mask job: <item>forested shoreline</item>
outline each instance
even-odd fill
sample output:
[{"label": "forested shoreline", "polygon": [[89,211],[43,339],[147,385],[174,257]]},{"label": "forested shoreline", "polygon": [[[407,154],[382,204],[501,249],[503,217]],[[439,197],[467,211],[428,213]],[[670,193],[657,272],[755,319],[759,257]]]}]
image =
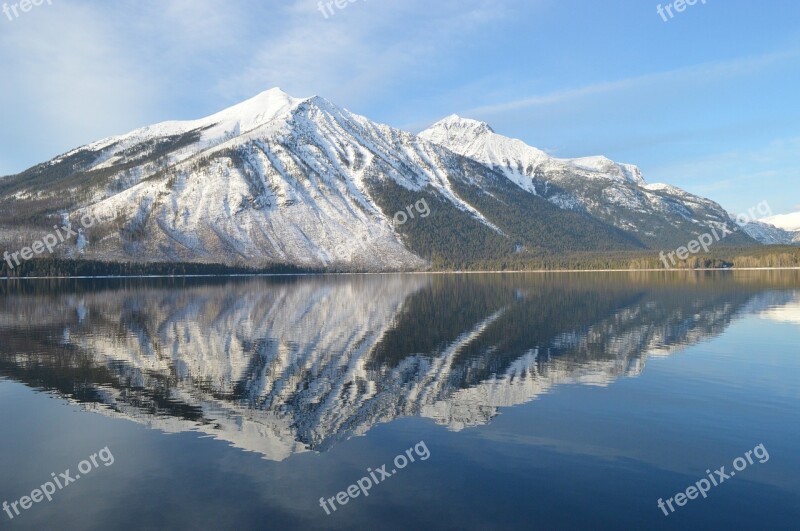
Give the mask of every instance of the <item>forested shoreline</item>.
[{"label": "forested shoreline", "polygon": [[[800,247],[765,247],[721,248],[712,253],[696,255],[677,263],[675,267],[666,268],[656,252],[575,253],[560,255],[521,258],[511,257],[481,260],[461,261],[433,256],[430,260],[430,268],[413,272],[426,271],[437,272],[460,271],[499,271],[620,270],[680,270],[703,269],[766,268],[785,268],[800,267]],[[5,263],[0,263],[0,278],[163,276],[200,276],[278,274],[347,273],[377,272],[373,270],[330,268],[305,268],[289,264],[274,264],[258,267],[203,263],[184,263],[107,262],[90,260],[50,259],[33,259],[12,269]]]}]

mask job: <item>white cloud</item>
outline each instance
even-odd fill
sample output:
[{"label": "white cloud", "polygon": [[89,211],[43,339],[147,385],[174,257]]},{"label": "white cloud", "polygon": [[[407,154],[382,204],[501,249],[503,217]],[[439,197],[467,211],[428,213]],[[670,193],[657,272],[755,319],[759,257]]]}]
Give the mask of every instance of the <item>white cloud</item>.
[{"label": "white cloud", "polygon": [[[713,187],[730,183],[737,180],[750,180],[756,177],[766,177],[778,175],[783,175],[788,171],[795,175],[800,175],[800,137],[776,139],[767,145],[755,148],[748,151],[737,150],[710,154],[706,156],[652,169],[653,173],[664,175],[679,175],[690,180],[711,174],[727,173],[731,178],[704,185]],[[764,168],[770,168],[760,170],[756,175],[753,171],[753,167]],[[783,164],[788,168],[779,168],[775,166]]]},{"label": "white cloud", "polygon": [[776,213],[790,207],[786,202],[786,193],[792,194],[794,190],[785,190],[784,183],[800,182],[800,137],[773,140],[768,144],[748,150],[741,150],[718,152],[668,165],[650,168],[647,173],[651,182],[670,182],[685,188],[693,193],[723,201],[725,206],[734,211],[742,212],[762,200],[767,199]]},{"label": "white cloud", "polygon": [[0,92],[6,96],[6,116],[0,136],[3,145],[15,147],[14,142],[32,142],[64,147],[64,139],[93,139],[123,123],[136,121],[140,114],[138,110],[149,105],[153,94],[137,66],[137,62],[119,46],[114,27],[94,10],[78,4],[65,3],[34,11],[10,24],[0,38],[0,69],[5,73],[0,78]]},{"label": "white cloud", "polygon": [[661,86],[668,85],[680,86],[682,90],[691,85],[714,82],[734,77],[748,75],[762,69],[800,57],[800,50],[791,50],[760,55],[742,57],[727,61],[699,65],[662,72],[653,73],[612,81],[595,83],[581,87],[561,90],[500,103],[491,104],[473,108],[462,112],[468,116],[482,116],[512,112],[527,108],[550,105],[643,87],[657,85]]},{"label": "white cloud", "polygon": [[219,81],[218,88],[225,94],[240,99],[279,84],[285,90],[300,96],[318,94],[339,103],[376,96],[380,89],[394,84],[397,76],[417,76],[440,65],[442,56],[472,32],[508,15],[508,9],[487,0],[444,0],[434,3],[424,0],[356,2],[327,19],[320,13],[316,2],[299,0],[285,8],[279,25],[260,39],[249,41],[254,53],[241,74]]},{"label": "white cloud", "polygon": [[116,2],[64,2],[36,10],[5,26],[0,36],[0,91],[6,99],[0,142],[0,174],[23,169],[11,161],[25,159],[30,165],[79,145],[157,121],[201,116],[252,96],[275,85],[299,96],[319,94],[346,105],[379,97],[380,89],[392,89],[398,77],[418,76],[435,69],[442,56],[488,22],[499,20],[508,13],[490,0],[388,0],[355,2],[326,21],[313,0],[223,3],[215,0],[166,0],[152,3],[123,0]]}]

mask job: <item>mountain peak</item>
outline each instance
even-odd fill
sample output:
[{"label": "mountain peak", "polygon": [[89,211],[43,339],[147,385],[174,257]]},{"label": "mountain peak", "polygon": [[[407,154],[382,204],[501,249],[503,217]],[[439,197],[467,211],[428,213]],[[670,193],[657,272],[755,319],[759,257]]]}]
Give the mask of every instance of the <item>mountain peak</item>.
[{"label": "mountain peak", "polygon": [[198,129],[204,129],[203,139],[209,141],[254,130],[291,111],[310,98],[295,98],[277,87],[262,92],[251,98],[200,119],[162,122],[135,130],[123,135],[112,137],[90,144],[86,147],[97,149],[116,143],[130,146],[148,139],[180,135]]},{"label": "mountain peak", "polygon": [[542,166],[555,167],[570,171],[577,169],[616,180],[620,179],[641,186],[646,184],[638,167],[631,164],[617,163],[604,156],[596,156],[568,159],[558,159],[551,156],[544,151],[529,145],[521,140],[508,137],[495,133],[487,123],[458,116],[453,114],[431,126],[417,135],[422,138],[443,146],[460,154],[494,166],[504,167],[508,177],[524,189],[531,191],[535,190],[526,171]]},{"label": "mountain peak", "polygon": [[270,121],[279,115],[305,101],[310,98],[294,98],[280,88],[276,87],[262,92],[251,98],[212,115],[202,120],[209,123],[220,124],[237,124],[240,130],[249,130]]},{"label": "mountain peak", "polygon": [[477,133],[483,133],[485,132],[494,133],[494,130],[485,122],[463,117],[456,114],[453,114],[433,124],[429,129],[439,128],[452,129],[458,129],[470,131]]},{"label": "mountain peak", "polygon": [[453,144],[468,144],[485,139],[490,136],[495,134],[493,130],[487,123],[453,114],[435,123],[417,135],[422,138],[440,145],[449,146]]}]

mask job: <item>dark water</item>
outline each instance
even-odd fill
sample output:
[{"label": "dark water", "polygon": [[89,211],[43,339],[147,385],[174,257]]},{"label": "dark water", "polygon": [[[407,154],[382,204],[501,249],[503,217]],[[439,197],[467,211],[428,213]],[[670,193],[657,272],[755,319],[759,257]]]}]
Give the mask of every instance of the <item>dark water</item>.
[{"label": "dark water", "polygon": [[[0,529],[64,530],[427,529],[798,529],[800,514],[800,271],[660,274],[413,275],[269,278],[218,280],[40,281],[0,285],[0,500],[19,504],[0,514]],[[26,510],[17,501],[67,470],[81,477]],[[705,480],[723,465],[728,479],[700,496],[686,489]],[[666,517],[656,502],[669,499],[675,510]],[[677,505],[681,491],[696,497]]]}]

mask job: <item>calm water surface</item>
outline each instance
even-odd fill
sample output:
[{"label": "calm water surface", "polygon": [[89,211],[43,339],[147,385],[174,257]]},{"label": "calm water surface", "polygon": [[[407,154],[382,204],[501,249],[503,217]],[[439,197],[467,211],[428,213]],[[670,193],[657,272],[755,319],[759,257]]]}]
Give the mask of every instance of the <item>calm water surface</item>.
[{"label": "calm water surface", "polygon": [[[176,279],[37,281],[0,284],[0,502],[14,503],[66,470],[81,477],[20,514],[0,512],[0,529],[38,530],[463,529],[799,529],[800,510],[800,271],[661,274],[395,275],[246,278],[218,280]],[[686,501],[667,517],[656,502],[674,497],[724,465],[728,475],[750,450],[753,462],[702,496]],[[371,474],[377,481],[354,497],[340,494]]]}]

